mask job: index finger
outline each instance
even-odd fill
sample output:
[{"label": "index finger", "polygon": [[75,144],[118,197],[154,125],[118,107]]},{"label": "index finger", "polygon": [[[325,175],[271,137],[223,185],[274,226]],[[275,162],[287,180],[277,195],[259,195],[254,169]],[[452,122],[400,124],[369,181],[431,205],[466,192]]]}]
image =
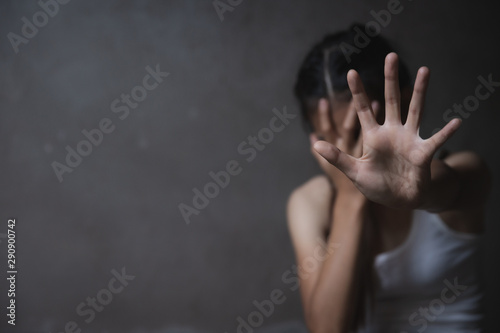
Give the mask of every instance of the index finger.
[{"label": "index finger", "polygon": [[359,75],[355,70],[350,70],[347,75],[348,84],[352,94],[353,100],[355,105],[362,129],[367,131],[374,127],[378,125],[375,119],[373,112],[371,108],[371,103],[365,91],[363,84]]}]

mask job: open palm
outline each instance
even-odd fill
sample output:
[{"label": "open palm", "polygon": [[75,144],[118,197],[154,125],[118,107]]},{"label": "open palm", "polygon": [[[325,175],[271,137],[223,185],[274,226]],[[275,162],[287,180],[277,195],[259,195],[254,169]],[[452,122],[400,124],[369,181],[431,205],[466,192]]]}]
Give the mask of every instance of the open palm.
[{"label": "open palm", "polygon": [[432,157],[438,148],[443,145],[458,128],[460,124],[460,119],[453,119],[442,129],[431,137],[425,140],[419,137],[419,128],[429,77],[429,70],[425,67],[419,68],[410,105],[407,119],[404,125],[401,121],[401,105],[400,90],[398,80],[398,56],[394,53],[390,53],[386,58],[384,71],[385,79],[385,121],[383,125],[379,125],[376,120],[369,100],[358,73],[352,69],[348,74],[348,81],[362,129],[362,154],[361,158],[356,158],[340,150],[333,145],[325,141],[317,141],[313,148],[329,162],[343,172],[364,195],[370,200],[393,208],[416,208],[422,203],[423,197],[429,188],[431,178],[430,171],[430,165]]}]

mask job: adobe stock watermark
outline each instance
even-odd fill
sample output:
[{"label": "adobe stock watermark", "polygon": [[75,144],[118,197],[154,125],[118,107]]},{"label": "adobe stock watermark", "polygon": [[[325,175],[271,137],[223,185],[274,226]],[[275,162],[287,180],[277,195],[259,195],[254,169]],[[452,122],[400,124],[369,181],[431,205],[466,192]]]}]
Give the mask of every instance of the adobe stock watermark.
[{"label": "adobe stock watermark", "polygon": [[[318,244],[313,251],[313,254],[304,258],[299,266],[293,265],[282,274],[282,281],[288,288],[292,292],[298,290],[300,286],[299,274],[304,279],[308,279],[310,274],[318,270],[320,264],[324,261],[339,248],[342,247],[340,243],[327,244],[322,240],[318,238]],[[254,300],[252,303],[255,309],[246,315],[236,317],[237,326],[235,332],[238,333],[252,333],[257,329],[262,326],[266,318],[268,318],[274,313],[277,306],[283,304],[287,299],[284,289],[276,288],[271,291],[268,298],[261,301]]]},{"label": "adobe stock watermark", "polygon": [[224,20],[224,13],[228,11],[231,12],[239,5],[244,1],[242,0],[214,0],[212,3],[217,14],[221,22],[225,21]]},{"label": "adobe stock watermark", "polygon": [[16,54],[19,52],[19,46],[22,44],[28,44],[30,40],[38,34],[40,28],[42,28],[48,24],[49,20],[57,15],[60,9],[60,5],[64,5],[70,2],[72,0],[38,0],[38,6],[42,9],[34,13],[30,21],[25,15],[21,19],[23,24],[19,35],[13,32],[8,32],[7,37],[10,42],[13,49]]},{"label": "adobe stock watermark", "polygon": [[[105,117],[99,121],[97,127],[89,130],[84,129],[80,132],[86,138],[79,141],[74,148],[68,145],[65,148],[67,152],[65,160],[66,164],[54,160],[51,165],[60,184],[63,180],[63,175],[71,172],[82,163],[83,159],[91,154],[95,148],[102,144],[105,134],[110,134],[115,130],[116,126],[110,118]],[[129,115],[131,109],[136,109],[142,101],[144,101],[150,92],[157,88],[170,73],[161,71],[158,63],[154,69],[149,65],[145,67],[147,73],[142,80],[142,84],[132,88],[129,94],[122,93],[119,98],[114,99],[110,105],[111,112],[117,115],[120,120],[125,120]]]},{"label": "adobe stock watermark", "polygon": [[386,28],[391,22],[392,16],[400,14],[404,8],[400,0],[389,0],[387,4],[387,9],[382,9],[379,11],[371,10],[370,15],[375,19],[366,23],[364,32],[357,26],[353,29],[356,33],[354,40],[354,45],[343,41],[339,46],[347,62],[351,64],[351,57],[353,53],[359,54],[366,47],[370,44],[372,38],[378,36],[381,32],[382,28]]},{"label": "adobe stock watermark", "polygon": [[[92,323],[96,317],[96,313],[102,312],[106,306],[110,304],[113,301],[114,295],[120,294],[129,284],[129,282],[135,279],[135,276],[127,274],[124,266],[119,273],[115,268],[111,270],[112,277],[108,282],[106,287],[98,291],[94,297],[87,297],[85,301],[78,304],[75,310],[77,315],[83,318],[84,322],[88,324]],[[64,325],[64,329],[57,333],[81,333],[82,330],[76,321],[69,321]]]},{"label": "adobe stock watermark", "polygon": [[[243,170],[241,163],[236,160],[230,160],[225,165],[225,169],[215,172],[212,171],[207,174],[211,180],[199,188],[192,188],[194,194],[191,204],[179,203],[178,208],[186,224],[190,224],[191,215],[199,215],[200,211],[206,208],[212,199],[216,198],[229,184],[232,177],[239,175]],[[261,128],[256,135],[250,135],[237,146],[237,152],[242,156],[246,156],[245,161],[249,163],[255,159],[260,151],[262,151],[274,140],[275,134],[283,131],[297,115],[288,113],[285,105],[280,112],[276,107],[271,112],[275,115],[269,120],[268,127]]]},{"label": "adobe stock watermark", "polygon": [[[455,302],[457,298],[467,289],[467,285],[459,285],[457,276],[455,277],[452,284],[447,278],[443,281],[446,287],[442,289],[440,297],[432,300],[427,307],[420,307],[418,311],[411,314],[408,319],[410,325],[416,327],[421,326],[416,330],[420,333],[424,332],[428,326],[428,321],[432,322],[436,320],[438,316],[444,312],[446,305]],[[403,331],[399,333],[407,333],[409,332]]]},{"label": "adobe stock watermark", "polygon": [[[495,91],[497,87],[500,87],[500,81],[493,81],[491,72],[486,79],[481,75],[476,78],[479,82],[474,91],[474,93],[464,98],[461,104],[454,103],[452,108],[446,109],[443,115],[443,119],[446,123],[450,121],[454,118],[458,118],[465,119],[469,118],[470,114],[478,109],[480,105],[480,101],[483,101],[489,98]],[[432,135],[438,132],[441,128],[437,128],[433,130]]]}]

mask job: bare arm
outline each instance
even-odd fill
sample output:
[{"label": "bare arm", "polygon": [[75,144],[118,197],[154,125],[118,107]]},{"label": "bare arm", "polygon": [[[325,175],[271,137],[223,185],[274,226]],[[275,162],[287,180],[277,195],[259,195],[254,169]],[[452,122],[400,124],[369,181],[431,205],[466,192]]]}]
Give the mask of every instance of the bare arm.
[{"label": "bare arm", "polygon": [[329,256],[322,266],[317,281],[309,296],[309,305],[306,309],[306,317],[311,324],[314,332],[346,332],[349,316],[353,310],[352,300],[354,293],[354,285],[356,270],[356,262],[359,252],[362,229],[368,200],[363,196],[351,196],[340,194],[335,200],[332,219],[332,229],[328,242],[330,246],[339,245],[335,252]]},{"label": "bare arm", "polygon": [[[306,322],[311,332],[317,333],[326,332],[346,332],[349,316],[353,311],[352,301],[355,295],[356,267],[362,229],[368,201],[344,174],[330,164],[313,149],[313,154],[326,174],[320,186],[306,186],[294,192],[290,198],[288,209],[289,226],[299,266],[310,266],[313,259],[316,270],[305,272],[299,269],[299,276],[301,283],[301,294]],[[361,140],[355,136],[357,116],[353,104],[349,110],[343,124],[344,134],[341,138],[335,131],[331,122],[329,105],[325,98],[318,103],[318,111],[320,122],[316,132],[330,142],[334,143],[345,151],[357,155],[361,153]],[[311,147],[318,140],[314,133],[311,137]],[[330,230],[328,238],[325,234],[326,229]],[[317,249],[323,249],[322,253],[318,253]]]},{"label": "bare arm", "polygon": [[299,266],[311,266],[310,259],[315,260],[315,271],[299,269],[301,296],[307,325],[310,331],[315,333],[328,332],[346,332],[346,320],[352,311],[352,300],[355,277],[355,267],[359,249],[359,245],[367,200],[362,194],[356,195],[338,194],[335,199],[331,216],[326,217],[331,229],[327,238],[323,228],[325,216],[318,216],[317,211],[326,211],[330,203],[325,201],[319,204],[311,202],[307,197],[308,191],[294,192],[290,198],[288,208],[288,219],[290,231]]}]

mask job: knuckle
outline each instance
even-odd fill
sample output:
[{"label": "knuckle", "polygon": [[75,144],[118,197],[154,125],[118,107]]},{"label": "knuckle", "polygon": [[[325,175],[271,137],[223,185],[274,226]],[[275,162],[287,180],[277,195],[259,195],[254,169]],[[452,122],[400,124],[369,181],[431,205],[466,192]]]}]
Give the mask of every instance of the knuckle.
[{"label": "knuckle", "polygon": [[390,95],[386,97],[386,103],[389,104],[397,104],[399,102],[399,98],[398,97],[393,95]]}]

